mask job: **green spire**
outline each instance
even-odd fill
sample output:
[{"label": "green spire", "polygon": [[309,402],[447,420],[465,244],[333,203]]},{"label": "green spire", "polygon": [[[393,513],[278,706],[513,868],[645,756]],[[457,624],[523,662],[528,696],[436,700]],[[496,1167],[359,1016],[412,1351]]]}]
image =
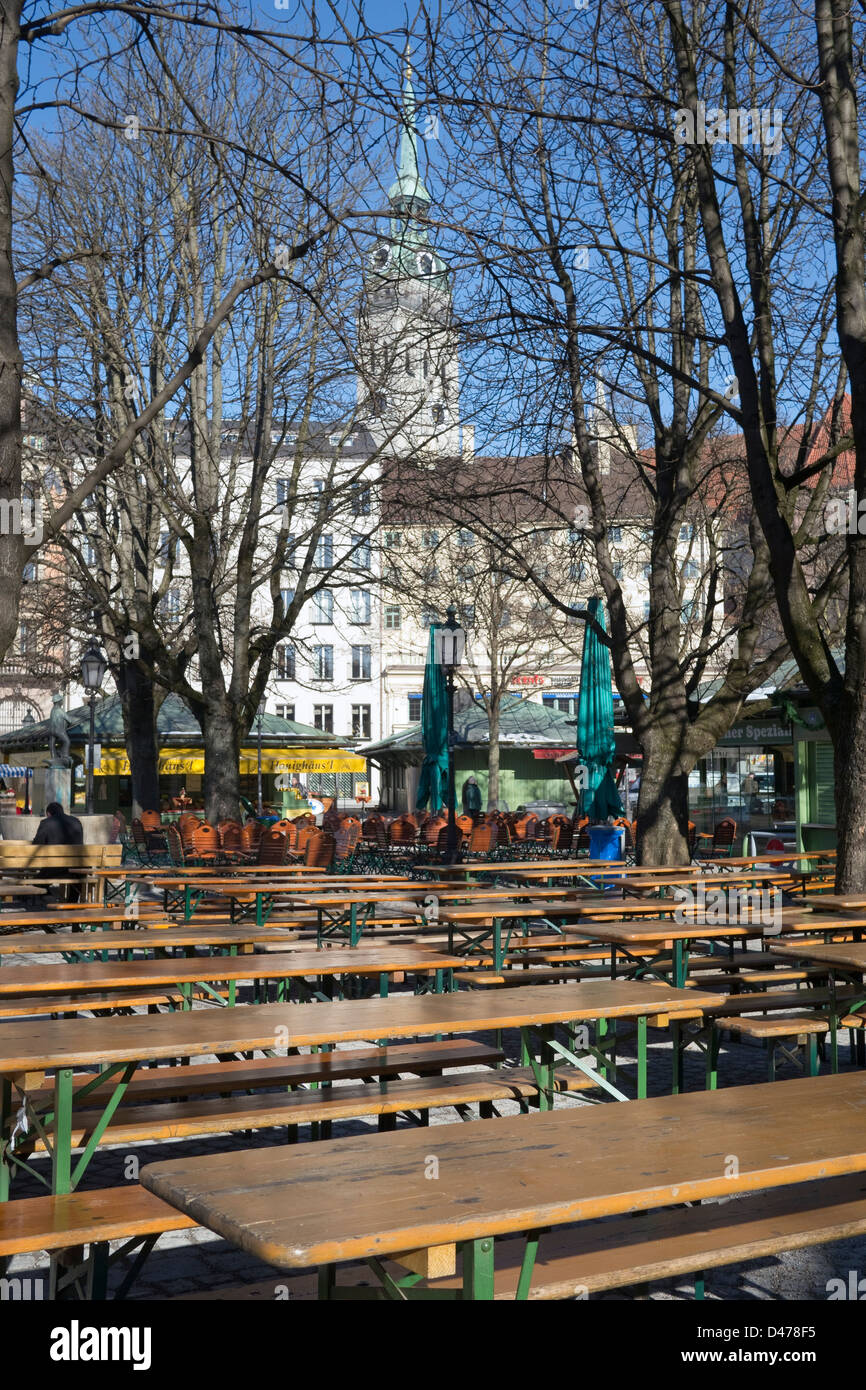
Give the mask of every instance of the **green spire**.
[{"label": "green spire", "polygon": [[415,124],[416,103],[411,78],[411,65],[409,55],[409,46],[407,42],[406,63],[403,96],[403,114],[397,164],[397,178],[389,191],[389,200],[398,212],[411,215],[425,213],[432,200],[421,179],[418,163],[417,132]]}]

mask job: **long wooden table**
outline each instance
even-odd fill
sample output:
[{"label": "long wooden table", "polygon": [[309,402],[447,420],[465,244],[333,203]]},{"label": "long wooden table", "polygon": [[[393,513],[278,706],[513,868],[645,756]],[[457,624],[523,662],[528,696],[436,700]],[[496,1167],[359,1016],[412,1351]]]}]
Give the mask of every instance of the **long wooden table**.
[{"label": "long wooden table", "polygon": [[[461,959],[419,946],[371,947],[373,948],[295,951],[287,954],[193,957],[172,957],[127,961],[76,961],[54,965],[18,965],[0,972],[0,997],[29,996],[131,988],[142,989],[165,986],[181,994],[185,1008],[190,1008],[196,990],[219,1004],[224,1001],[210,986],[225,983],[229,986],[228,1005],[236,1003],[236,986],[240,981],[302,980],[306,977],[364,976],[378,975],[380,996],[387,997],[389,976],[396,973],[435,973],[437,992],[450,985],[450,971],[462,963]],[[322,991],[310,990],[307,996],[330,998]],[[279,995],[288,997],[284,988]]]},{"label": "long wooden table", "polygon": [[[321,1268],[320,1297],[328,1298],[334,1288],[334,1266],[355,1259],[378,1261],[384,1256],[453,1245],[463,1247],[463,1298],[490,1300],[494,1294],[494,1236],[518,1233],[528,1235],[520,1288],[528,1289],[539,1229],[577,1222],[866,1171],[866,1075],[861,1073],[759,1085],[585,1109],[578,1119],[568,1110],[437,1128],[433,1147],[429,1132],[406,1131],[323,1146],[247,1152],[240,1172],[236,1154],[186,1158],[144,1166],[140,1180],[146,1188],[241,1249],[280,1269]],[[431,1147],[435,1149],[437,1181],[429,1181]],[[736,1172],[726,1159],[736,1154]]]},{"label": "long wooden table", "polygon": [[[592,1050],[578,1041],[573,1024],[623,1018],[636,1020],[638,1043],[638,1094],[646,1094],[646,1031],[649,1017],[662,1021],[721,1003],[721,995],[674,989],[660,982],[594,981],[569,986],[528,986],[507,995],[463,992],[326,1003],[249,1005],[238,1008],[58,1021],[12,1021],[0,1030],[0,1143],[4,1144],[21,1105],[31,1126],[54,1122],[50,1180],[55,1193],[74,1191],[140,1062],[309,1046],[320,1047],[347,1042],[520,1029],[522,1048],[537,1077],[542,1108],[553,1104],[555,1067],[566,1059],[620,1101],[627,1098],[606,1076],[607,1057],[596,1072],[584,1060]],[[73,1102],[112,1080],[116,1086],[73,1169],[71,1144]],[[45,1113],[33,1109],[39,1100],[31,1094],[55,1070],[53,1099]],[[6,1148],[0,1156],[0,1201],[9,1198],[9,1163],[16,1161]],[[76,1089],[74,1067],[101,1065],[99,1077]],[[565,1043],[554,1036],[557,1025],[568,1025]]]},{"label": "long wooden table", "polygon": [[71,958],[107,959],[113,955],[132,957],[140,953],[159,952],[174,949],[190,952],[197,948],[211,948],[223,949],[232,954],[253,949],[254,944],[292,942],[298,939],[299,933],[288,928],[268,926],[260,928],[248,925],[203,923],[200,927],[173,924],[147,926],[134,930],[113,929],[98,933],[68,933],[62,934],[32,932],[6,936],[0,935],[0,965],[4,958],[19,955],[56,953]]}]

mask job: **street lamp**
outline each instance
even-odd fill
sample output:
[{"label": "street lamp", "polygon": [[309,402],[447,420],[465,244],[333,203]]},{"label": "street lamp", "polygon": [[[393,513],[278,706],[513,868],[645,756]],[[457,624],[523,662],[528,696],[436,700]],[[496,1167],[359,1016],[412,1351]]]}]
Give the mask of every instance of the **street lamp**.
[{"label": "street lamp", "polygon": [[[30,803],[30,776],[25,776],[25,803],[23,813],[25,815],[29,815],[31,810]],[[28,729],[35,725],[36,720],[31,710],[28,709],[22,720],[22,727]]]},{"label": "street lamp", "polygon": [[91,644],[80,660],[82,683],[89,700],[90,707],[89,718],[89,731],[86,776],[86,790],[85,813],[89,815],[93,814],[94,782],[95,702],[107,669],[107,663],[102,653],[95,643]]},{"label": "street lamp", "polygon": [[437,629],[435,635],[435,650],[437,662],[444,668],[446,682],[448,723],[447,751],[448,755],[448,822],[446,842],[446,863],[453,864],[457,860],[456,794],[454,768],[454,674],[461,664],[465,646],[466,631],[457,624],[456,610],[453,604],[447,608],[447,622]]},{"label": "street lamp", "polygon": [[262,770],[262,723],[266,710],[266,698],[262,698],[258,707],[256,716],[257,724],[257,814],[260,819],[263,815]]}]

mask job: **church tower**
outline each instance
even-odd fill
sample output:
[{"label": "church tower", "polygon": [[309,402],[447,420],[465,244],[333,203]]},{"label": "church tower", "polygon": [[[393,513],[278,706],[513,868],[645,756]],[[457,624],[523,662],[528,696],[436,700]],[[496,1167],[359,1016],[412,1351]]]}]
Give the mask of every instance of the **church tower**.
[{"label": "church tower", "polygon": [[460,454],[458,351],[452,320],[452,299],[447,268],[428,238],[427,218],[432,200],[419,173],[414,91],[407,54],[396,178],[388,193],[392,212],[388,236],[381,236],[368,257],[365,275],[365,300],[359,327],[358,407],[376,444],[386,453],[423,462]]}]

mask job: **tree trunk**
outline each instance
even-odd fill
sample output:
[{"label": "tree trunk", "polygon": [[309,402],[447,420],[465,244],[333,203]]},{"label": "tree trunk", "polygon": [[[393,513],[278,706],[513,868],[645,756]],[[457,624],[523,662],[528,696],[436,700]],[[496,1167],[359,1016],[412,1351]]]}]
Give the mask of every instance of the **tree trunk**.
[{"label": "tree trunk", "polygon": [[[23,548],[22,529],[32,530],[37,517],[22,518],[18,510],[21,506],[21,383],[22,365],[17,332],[17,299],[13,260],[13,188],[15,127],[14,110],[18,86],[17,65],[21,0],[0,0],[0,501],[6,504],[4,523],[0,529],[0,591],[4,597],[0,609],[0,661],[6,655],[16,636],[21,588]],[[41,491],[37,486],[33,495],[41,499]]]},{"label": "tree trunk", "polygon": [[196,713],[202,728],[205,759],[204,793],[206,818],[213,825],[220,819],[238,819],[240,812],[240,778],[239,769],[240,737],[233,708],[227,700],[216,704],[205,704]]},{"label": "tree trunk", "polygon": [[834,747],[835,779],[835,798],[837,825],[837,852],[835,887],[837,892],[863,892],[866,884],[866,688],[862,679],[847,695],[831,733]]},{"label": "tree trunk", "polygon": [[494,697],[488,710],[489,731],[487,811],[497,810],[500,790],[500,702],[498,697]]},{"label": "tree trunk", "polygon": [[690,860],[688,844],[688,774],[683,770],[669,748],[656,749],[645,746],[637,813],[637,862],[651,866],[686,866]]},{"label": "tree trunk", "polygon": [[137,663],[128,661],[124,666],[120,688],[126,748],[130,764],[132,788],[132,816],[137,819],[143,810],[158,810],[160,806],[158,767],[159,746],[156,723],[157,713],[153,684]]}]

